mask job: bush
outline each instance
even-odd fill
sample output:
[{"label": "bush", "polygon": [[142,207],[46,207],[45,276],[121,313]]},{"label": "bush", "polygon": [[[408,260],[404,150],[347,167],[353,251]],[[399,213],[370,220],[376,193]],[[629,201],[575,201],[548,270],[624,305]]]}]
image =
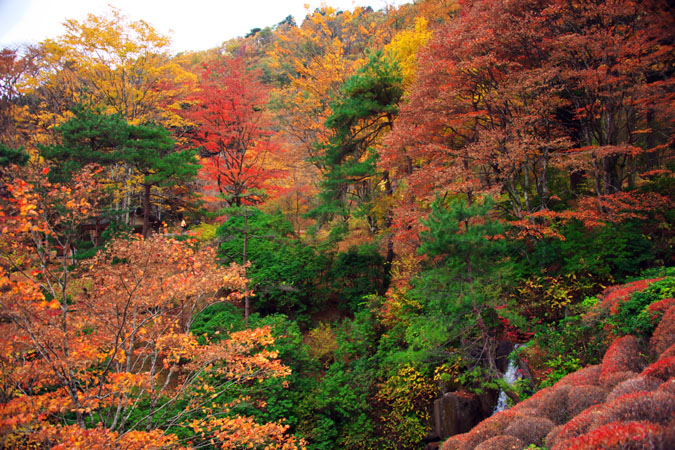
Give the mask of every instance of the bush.
[{"label": "bush", "polygon": [[335,296],[339,297],[341,308],[346,311],[353,312],[363,309],[364,297],[373,294],[383,295],[388,285],[388,276],[385,267],[385,260],[380,254],[376,246],[368,244],[366,245],[350,247],[347,251],[338,254],[330,270],[331,288]]},{"label": "bush", "polygon": [[626,336],[621,338],[615,339],[606,352],[603,358],[602,369],[600,375],[600,381],[604,384],[611,377],[619,372],[633,371],[638,372],[642,369],[643,361],[640,355],[640,345],[636,337],[632,336]]},{"label": "bush", "polygon": [[652,377],[657,378],[665,381],[670,378],[675,376],[675,356],[671,356],[667,357],[663,357],[654,363],[649,366],[642,372],[641,376]]},{"label": "bush", "polygon": [[610,393],[607,397],[607,402],[611,402],[625,395],[640,392],[651,392],[657,390],[662,381],[651,377],[638,376],[624,381],[618,384]]},{"label": "bush", "polygon": [[516,437],[509,435],[501,435],[489,439],[480,444],[476,446],[474,450],[518,450],[522,449],[524,445],[522,441]]},{"label": "bush", "polygon": [[556,448],[556,444],[582,435],[590,430],[597,417],[599,417],[605,414],[606,406],[601,404],[590,407],[571,419],[571,420],[564,425],[561,425],[556,434],[549,433],[546,439],[546,445],[551,448]]},{"label": "bush", "polygon": [[571,388],[568,394],[568,413],[570,417],[573,417],[590,407],[604,402],[607,394],[603,388],[596,386],[576,386]]},{"label": "bush", "polygon": [[591,365],[577,371],[569,374],[556,383],[555,386],[565,386],[598,385],[600,374],[602,369],[602,365]]},{"label": "bush", "polygon": [[662,392],[657,391],[655,392],[640,392],[625,395],[607,404],[606,414],[595,418],[594,427],[617,421],[648,421],[654,423],[667,424],[675,415],[675,396]]},{"label": "bush", "polygon": [[650,341],[650,348],[656,355],[660,355],[670,347],[675,344],[675,307],[671,307],[663,316],[659,324],[655,330]]},{"label": "bush", "polygon": [[545,418],[537,417],[522,416],[513,420],[505,430],[504,434],[516,437],[526,445],[534,444],[538,446],[543,444],[544,439],[554,426],[553,422]]},{"label": "bush", "polygon": [[615,422],[607,424],[584,435],[562,442],[554,447],[553,450],[595,450],[599,449],[614,450],[632,450],[655,449],[667,450],[666,443],[666,431],[662,426],[646,422]]},{"label": "bush", "polygon": [[657,303],[665,299],[675,297],[675,276],[669,276],[661,280],[658,280],[650,284],[643,290],[633,293],[628,300],[618,305],[616,312],[608,320],[620,334],[631,334],[636,333],[643,336],[651,334],[654,329],[656,323],[652,319],[649,309],[652,304]]},{"label": "bush", "polygon": [[557,425],[565,423],[569,419],[568,406],[568,396],[571,386],[564,385],[555,387],[542,401],[538,409],[539,413],[552,421]]}]

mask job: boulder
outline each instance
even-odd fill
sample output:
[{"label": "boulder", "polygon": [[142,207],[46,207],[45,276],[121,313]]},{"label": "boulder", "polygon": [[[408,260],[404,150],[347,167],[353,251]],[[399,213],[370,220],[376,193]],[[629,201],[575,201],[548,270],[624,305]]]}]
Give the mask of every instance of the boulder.
[{"label": "boulder", "polygon": [[465,392],[450,392],[444,394],[434,402],[434,431],[442,440],[454,435],[467,432],[485,418],[481,400],[477,395]]}]

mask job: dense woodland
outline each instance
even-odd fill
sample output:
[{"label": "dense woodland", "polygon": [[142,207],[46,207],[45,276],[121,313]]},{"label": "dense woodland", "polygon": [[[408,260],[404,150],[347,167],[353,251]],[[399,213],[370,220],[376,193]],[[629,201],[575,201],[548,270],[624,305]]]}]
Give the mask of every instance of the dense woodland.
[{"label": "dense woodland", "polygon": [[[340,11],[328,6],[261,28],[205,52],[171,53],[169,37],[113,8],[105,15],[66,21],[63,34],[31,47],[2,49],[0,63],[0,447],[10,449],[367,449],[674,448],[675,440],[675,275],[673,268],[675,168],[675,8],[666,0],[419,0],[394,9]],[[493,416],[471,431],[439,432],[434,402],[449,392],[486,403],[491,411],[501,389],[512,408]],[[509,360],[519,364],[521,377],[509,385],[503,377]]]}]

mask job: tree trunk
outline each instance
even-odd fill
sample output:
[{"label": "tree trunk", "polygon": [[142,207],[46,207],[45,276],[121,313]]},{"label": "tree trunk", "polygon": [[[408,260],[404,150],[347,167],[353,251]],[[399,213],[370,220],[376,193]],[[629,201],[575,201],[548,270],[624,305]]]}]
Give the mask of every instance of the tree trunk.
[{"label": "tree trunk", "polygon": [[150,202],[151,184],[144,184],[143,209],[143,223],[142,234],[144,238],[148,236],[150,228]]}]

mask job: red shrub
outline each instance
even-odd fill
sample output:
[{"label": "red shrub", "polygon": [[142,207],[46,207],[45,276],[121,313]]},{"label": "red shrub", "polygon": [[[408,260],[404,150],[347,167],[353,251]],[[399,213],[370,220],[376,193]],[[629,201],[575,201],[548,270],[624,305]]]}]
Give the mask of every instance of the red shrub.
[{"label": "red shrub", "polygon": [[538,409],[539,414],[551,420],[557,425],[563,424],[569,419],[568,408],[568,394],[571,389],[571,386],[564,385],[560,386],[556,386],[547,396],[542,399]]},{"label": "red shrub", "polygon": [[570,386],[591,385],[595,385],[599,384],[599,379],[602,368],[602,365],[592,365],[567,375],[557,382],[555,386],[570,385]]},{"label": "red shrub", "polygon": [[611,402],[606,404],[606,414],[596,417],[593,424],[593,428],[617,421],[648,421],[654,423],[666,424],[675,414],[675,396],[665,392],[641,392],[624,395]]},{"label": "red shrub", "polygon": [[555,450],[595,450],[599,449],[616,450],[628,450],[661,449],[666,450],[666,432],[663,426],[646,422],[616,422],[610,423],[581,436],[561,442],[552,449]]},{"label": "red shrub", "polygon": [[596,419],[602,416],[606,413],[606,406],[601,404],[590,407],[573,418],[566,424],[561,427],[557,434],[551,437],[547,436],[546,444],[549,448],[553,448],[557,443],[571,439],[582,435],[588,432],[591,428]]},{"label": "red shrub", "polygon": [[554,389],[553,387],[547,387],[538,391],[534,395],[527,399],[514,405],[510,410],[513,411],[521,412],[522,410],[537,409],[541,403]]},{"label": "red shrub", "polygon": [[564,426],[565,425],[557,425],[549,432],[545,438],[544,443],[546,447],[551,448],[552,448],[555,443],[557,442],[558,436],[562,430]]},{"label": "red shrub", "polygon": [[615,340],[610,346],[603,357],[602,367],[600,375],[600,380],[603,384],[618,372],[634,371],[639,372],[643,366],[643,362],[640,353],[641,349],[638,339],[633,336],[625,336]]},{"label": "red shrub", "polygon": [[641,375],[651,377],[657,378],[665,381],[670,378],[675,376],[675,356],[671,356],[660,359],[646,368]]},{"label": "red shrub", "polygon": [[670,377],[666,382],[662,383],[658,389],[659,392],[664,392],[672,394],[670,395],[675,395],[675,377]]},{"label": "red shrub", "polygon": [[611,402],[625,395],[638,392],[649,392],[657,390],[662,381],[655,378],[639,376],[624,381],[616,386],[607,397],[607,402]]},{"label": "red shrub", "polygon": [[489,439],[503,434],[503,432],[515,417],[520,417],[519,413],[511,409],[496,414],[484,420],[471,430],[470,432],[466,433],[467,437],[460,447],[461,450],[472,450],[479,444]]},{"label": "red shrub", "polygon": [[576,386],[571,388],[568,394],[568,411],[569,417],[573,417],[590,407],[597,404],[604,402],[607,394],[603,388],[596,386]]},{"label": "red shrub", "polygon": [[543,444],[543,441],[547,434],[553,429],[554,425],[550,420],[541,417],[523,416],[514,419],[505,430],[504,434],[516,437],[526,446],[532,444],[539,446]]},{"label": "red shrub", "polygon": [[655,302],[648,306],[648,310],[650,318],[652,321],[652,323],[657,323],[661,321],[664,314],[670,309],[675,306],[675,298],[668,298]]},{"label": "red shrub", "polygon": [[474,450],[521,450],[524,446],[523,442],[519,439],[515,437],[511,436],[503,435],[491,438],[476,446]]},{"label": "red shrub", "polygon": [[675,356],[675,344],[673,344],[658,357],[661,359]]},{"label": "red shrub", "polygon": [[614,388],[617,385],[625,381],[639,376],[638,372],[628,371],[621,371],[610,374],[603,378],[603,382],[602,384],[605,389],[610,390]]},{"label": "red shrub", "polygon": [[439,450],[460,450],[462,443],[466,440],[467,434],[460,434],[451,437],[442,444]]},{"label": "red shrub", "polygon": [[655,354],[659,355],[666,351],[670,347],[675,344],[675,307],[671,307],[663,316],[659,324],[655,330],[650,341],[650,348]]},{"label": "red shrub", "polygon": [[608,287],[600,296],[600,302],[592,310],[603,310],[612,313],[617,312],[619,305],[624,302],[630,299],[631,294],[634,292],[643,290],[654,282],[662,280],[664,278],[658,278],[654,279],[648,279],[635,281],[627,284]]}]

